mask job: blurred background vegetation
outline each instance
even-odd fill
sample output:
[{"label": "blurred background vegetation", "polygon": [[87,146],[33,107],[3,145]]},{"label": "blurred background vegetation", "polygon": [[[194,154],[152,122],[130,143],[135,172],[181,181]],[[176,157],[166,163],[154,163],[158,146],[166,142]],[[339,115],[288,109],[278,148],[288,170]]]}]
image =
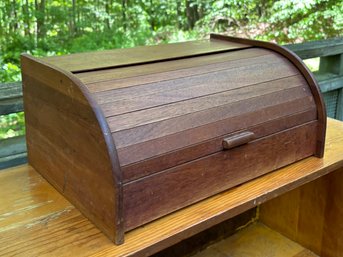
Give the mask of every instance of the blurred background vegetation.
[{"label": "blurred background vegetation", "polygon": [[[280,0],[276,1],[266,0],[186,0],[179,1],[170,0],[0,0],[0,83],[21,80],[19,58],[21,53],[25,52],[37,56],[58,55],[77,52],[108,49],[172,42],[204,38],[211,32],[227,33],[231,35],[273,41],[280,44],[300,42],[335,37],[343,35],[343,1],[329,0]],[[23,113],[0,116],[0,138],[23,134],[24,119]]]}]

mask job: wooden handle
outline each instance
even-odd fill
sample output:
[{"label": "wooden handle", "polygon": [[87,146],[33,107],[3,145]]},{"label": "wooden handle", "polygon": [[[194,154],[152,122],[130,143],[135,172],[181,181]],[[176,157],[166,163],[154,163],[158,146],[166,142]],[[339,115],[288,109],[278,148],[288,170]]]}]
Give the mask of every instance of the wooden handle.
[{"label": "wooden handle", "polygon": [[255,134],[253,132],[245,131],[246,132],[239,133],[224,139],[223,138],[222,146],[223,144],[223,149],[230,149],[247,143],[251,141],[255,138]]}]

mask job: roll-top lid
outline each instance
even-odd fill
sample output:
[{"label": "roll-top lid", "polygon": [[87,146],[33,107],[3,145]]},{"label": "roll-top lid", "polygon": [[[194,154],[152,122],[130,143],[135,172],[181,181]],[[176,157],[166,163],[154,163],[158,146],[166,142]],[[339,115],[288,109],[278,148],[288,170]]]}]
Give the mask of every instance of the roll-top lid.
[{"label": "roll-top lid", "polygon": [[100,107],[106,118],[116,146],[124,182],[128,182],[159,171],[223,150],[223,139],[228,136],[247,131],[254,134],[254,140],[312,120],[317,119],[317,110],[311,89],[301,71],[287,58],[274,51],[246,44],[215,39],[165,45],[96,52],[44,58],[45,62],[71,72],[85,85]]}]

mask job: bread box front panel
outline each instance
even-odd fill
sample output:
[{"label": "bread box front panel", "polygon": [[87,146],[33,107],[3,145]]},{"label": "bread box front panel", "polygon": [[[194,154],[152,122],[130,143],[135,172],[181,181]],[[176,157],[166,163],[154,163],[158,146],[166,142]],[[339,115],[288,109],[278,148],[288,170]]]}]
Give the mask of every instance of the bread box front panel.
[{"label": "bread box front panel", "polygon": [[[311,74],[296,56],[284,49],[269,43],[212,35],[211,40],[197,41],[167,45],[44,58],[40,60],[27,56],[23,57],[24,96],[29,150],[29,162],[116,243],[122,243],[124,233],[162,216],[276,169],[312,155],[321,156],[323,152],[325,129],[325,111],[318,88]],[[33,66],[47,70],[46,74],[34,71]],[[48,160],[48,164],[41,164],[44,159]],[[65,154],[61,158],[60,150]]]}]

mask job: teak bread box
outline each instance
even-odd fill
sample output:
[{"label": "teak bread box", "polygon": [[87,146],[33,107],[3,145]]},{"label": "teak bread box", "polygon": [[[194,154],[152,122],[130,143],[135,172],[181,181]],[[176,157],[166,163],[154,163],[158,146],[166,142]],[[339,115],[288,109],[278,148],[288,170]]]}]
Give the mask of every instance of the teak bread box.
[{"label": "teak bread box", "polygon": [[124,242],[124,233],[169,213],[281,167],[312,155],[322,158],[326,128],[326,113],[319,89],[312,75],[299,58],[287,50],[275,44],[211,34],[210,39],[198,41],[41,58],[35,58],[26,54],[22,55],[22,70],[27,142],[29,163],[74,204],[114,242],[120,244]]}]

